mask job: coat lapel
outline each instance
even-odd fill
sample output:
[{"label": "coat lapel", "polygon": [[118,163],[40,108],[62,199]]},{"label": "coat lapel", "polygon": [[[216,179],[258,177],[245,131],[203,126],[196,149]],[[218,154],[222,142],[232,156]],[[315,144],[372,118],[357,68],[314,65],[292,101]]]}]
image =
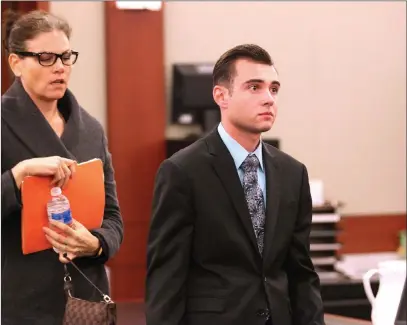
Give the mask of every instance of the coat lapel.
[{"label": "coat lapel", "polygon": [[243,224],[249,239],[252,244],[253,248],[257,253],[257,254],[260,259],[260,252],[259,254],[257,243],[250,216],[243,190],[233,159],[220,137],[216,129],[206,138],[206,140],[210,153],[213,157],[212,163],[214,168],[234,206],[240,219]]},{"label": "coat lapel", "polygon": [[265,239],[264,247],[264,251],[263,258],[264,265],[267,265],[267,261],[270,261],[273,247],[272,246],[273,238],[275,234],[275,230],[278,216],[279,205],[280,201],[280,186],[279,167],[274,155],[268,146],[264,144],[263,149],[263,160],[265,165],[266,173],[266,193],[267,197],[266,206],[266,217],[265,232],[264,241]]},{"label": "coat lapel", "polygon": [[81,117],[81,113],[80,106],[71,92],[67,90],[63,98],[58,101],[58,106],[65,111],[69,111],[69,118],[65,126],[65,129],[60,139],[60,141],[71,154],[77,146],[79,142],[79,135],[82,128],[84,128]]},{"label": "coat lapel", "polygon": [[71,148],[76,144],[78,136],[79,108],[74,108],[71,104],[73,95],[68,90],[63,98],[58,102],[58,106],[63,105],[65,109],[70,109],[69,118],[63,135],[60,139],[46,120],[24,89],[20,81],[17,79],[6,93],[2,97],[2,118],[9,126],[22,143],[24,143],[34,156],[39,157],[44,157],[57,155],[68,158],[74,158],[67,146]]}]

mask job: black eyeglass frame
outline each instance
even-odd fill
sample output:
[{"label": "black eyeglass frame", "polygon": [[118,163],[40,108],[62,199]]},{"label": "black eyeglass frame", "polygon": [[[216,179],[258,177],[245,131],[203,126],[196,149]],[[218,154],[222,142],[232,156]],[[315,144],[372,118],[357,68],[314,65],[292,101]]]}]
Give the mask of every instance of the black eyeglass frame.
[{"label": "black eyeglass frame", "polygon": [[[53,66],[60,57],[62,63],[66,66],[71,66],[76,63],[77,60],[79,55],[79,52],[75,51],[70,51],[59,54],[51,52],[39,52],[19,51],[15,51],[14,53],[21,56],[26,57],[36,57],[38,61],[38,63],[42,66],[47,66],[45,67]],[[43,64],[41,61],[41,55],[43,55],[44,54],[51,54],[55,56],[55,58],[52,64]],[[70,64],[66,64],[63,59],[63,56],[70,52],[72,55],[76,56],[75,57],[74,61]]]}]

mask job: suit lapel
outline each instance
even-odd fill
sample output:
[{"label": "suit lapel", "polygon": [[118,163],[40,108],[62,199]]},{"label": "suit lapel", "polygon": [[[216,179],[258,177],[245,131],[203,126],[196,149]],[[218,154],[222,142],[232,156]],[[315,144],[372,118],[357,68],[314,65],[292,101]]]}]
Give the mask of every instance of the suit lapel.
[{"label": "suit lapel", "polygon": [[[16,80],[12,86],[2,98],[2,118],[9,126],[22,143],[24,143],[34,156],[41,157],[52,156],[56,155],[68,158],[74,158],[61,139],[57,135],[36,106],[24,89],[20,81]],[[73,144],[76,143],[77,136],[70,135],[74,130],[68,130],[77,124],[78,116],[78,112],[73,113],[72,109],[72,113],[65,128],[64,134],[62,138],[67,137],[67,143]]]},{"label": "suit lapel", "polygon": [[259,254],[257,243],[250,216],[243,190],[233,159],[220,137],[216,129],[206,139],[210,153],[213,157],[212,163],[216,173],[220,179],[226,191],[232,202],[243,225],[249,239],[252,244],[253,248],[257,253],[257,254],[260,259],[260,252]]},{"label": "suit lapel", "polygon": [[267,145],[263,145],[263,159],[266,171],[266,193],[267,197],[266,208],[266,217],[264,243],[264,255],[263,253],[264,261],[264,265],[267,265],[267,261],[269,261],[271,257],[272,247],[273,238],[275,234],[275,230],[278,217],[279,204],[280,200],[280,186],[279,167],[277,162],[273,154],[270,149]]}]

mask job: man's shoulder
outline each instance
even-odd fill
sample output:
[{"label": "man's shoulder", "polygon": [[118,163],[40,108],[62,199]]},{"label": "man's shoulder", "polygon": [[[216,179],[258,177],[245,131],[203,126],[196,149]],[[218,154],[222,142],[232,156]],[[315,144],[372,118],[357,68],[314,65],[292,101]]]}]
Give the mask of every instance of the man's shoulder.
[{"label": "man's shoulder", "polygon": [[271,155],[273,157],[278,160],[279,163],[284,165],[293,167],[294,168],[303,168],[304,164],[300,161],[287,153],[263,141],[263,144],[265,148]]},{"label": "man's shoulder", "polygon": [[206,143],[205,138],[200,138],[191,144],[181,149],[175,153],[167,159],[173,163],[181,167],[195,166],[204,159],[208,152],[206,149]]}]

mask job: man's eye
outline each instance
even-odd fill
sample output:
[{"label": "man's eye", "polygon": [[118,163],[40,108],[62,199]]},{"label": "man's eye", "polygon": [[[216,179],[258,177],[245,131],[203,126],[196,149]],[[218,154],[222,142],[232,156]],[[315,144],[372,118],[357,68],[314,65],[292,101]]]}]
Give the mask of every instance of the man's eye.
[{"label": "man's eye", "polygon": [[255,90],[254,91],[258,89],[258,86],[256,85],[252,85],[249,87],[251,90]]},{"label": "man's eye", "polygon": [[271,91],[276,94],[278,93],[279,89],[277,87],[273,87],[272,89],[271,87]]}]

